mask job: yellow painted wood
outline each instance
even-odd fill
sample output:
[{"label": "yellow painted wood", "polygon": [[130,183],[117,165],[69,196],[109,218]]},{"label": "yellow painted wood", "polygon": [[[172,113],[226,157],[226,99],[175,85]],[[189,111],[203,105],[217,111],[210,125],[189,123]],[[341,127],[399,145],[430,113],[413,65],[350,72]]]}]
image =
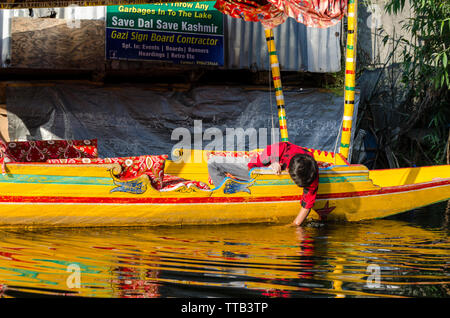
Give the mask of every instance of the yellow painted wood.
[{"label": "yellow painted wood", "polygon": [[278,92],[277,97],[276,103],[278,108],[278,113],[281,141],[288,141],[288,134],[286,121],[285,104],[284,97],[282,92],[281,73],[278,60],[274,38],[274,34],[272,29],[265,29],[265,35],[267,43],[269,55],[269,59],[271,68],[275,91]]},{"label": "yellow painted wood", "polygon": [[439,165],[437,166],[420,167],[408,168],[388,169],[382,170],[370,170],[369,177],[373,180],[374,184],[384,187],[389,187],[401,185],[415,184],[420,183],[449,178],[449,169],[450,165]]},{"label": "yellow painted wood", "polygon": [[7,175],[24,174],[34,174],[62,176],[66,175],[69,176],[84,176],[99,177],[109,175],[108,170],[113,169],[114,173],[118,175],[121,171],[121,168],[119,164],[89,164],[89,169],[86,169],[87,164],[63,164],[27,163],[6,164],[6,169]]},{"label": "yellow painted wood", "polygon": [[355,96],[355,78],[356,64],[357,24],[357,0],[353,0],[348,2],[347,23],[347,38],[346,57],[345,68],[346,68],[344,84],[344,106],[343,129],[341,133],[341,144],[339,150],[340,154],[345,158],[348,159],[351,139],[351,130],[353,119]]},{"label": "yellow painted wood", "polygon": [[[368,196],[361,196],[350,198],[332,200],[318,200],[314,208],[315,210],[323,208],[328,201],[328,206],[336,206],[336,209],[331,212],[328,216],[328,220],[353,221],[358,221],[382,218],[432,204],[438,202],[444,201],[450,199],[450,184],[437,188],[429,188],[418,191],[413,191],[389,194],[385,194]],[[311,213],[310,217],[314,219],[319,219],[317,213]]]}]

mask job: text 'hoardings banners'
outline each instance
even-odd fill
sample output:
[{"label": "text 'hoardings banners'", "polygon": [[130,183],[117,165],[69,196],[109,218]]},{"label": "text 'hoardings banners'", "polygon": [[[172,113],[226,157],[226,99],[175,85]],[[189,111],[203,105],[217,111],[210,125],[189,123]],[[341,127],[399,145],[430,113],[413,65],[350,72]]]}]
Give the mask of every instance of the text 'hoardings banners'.
[{"label": "text 'hoardings banners'", "polygon": [[112,59],[169,61],[182,64],[192,64],[224,66],[224,58],[223,15],[213,7],[215,2],[208,1],[202,2],[167,3],[146,5],[123,5],[107,7],[106,30],[106,59]]}]

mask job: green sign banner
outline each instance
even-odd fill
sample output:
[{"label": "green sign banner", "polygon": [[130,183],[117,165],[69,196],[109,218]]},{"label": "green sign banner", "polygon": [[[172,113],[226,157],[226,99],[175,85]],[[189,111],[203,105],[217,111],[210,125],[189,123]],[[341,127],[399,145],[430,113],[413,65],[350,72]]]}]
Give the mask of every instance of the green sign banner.
[{"label": "green sign banner", "polygon": [[147,5],[127,5],[111,6],[107,7],[106,28],[106,56],[110,59],[140,59],[170,61],[185,64],[205,64],[222,66],[224,62],[223,45],[223,14],[213,7],[215,2],[206,1],[200,2],[166,3]]}]

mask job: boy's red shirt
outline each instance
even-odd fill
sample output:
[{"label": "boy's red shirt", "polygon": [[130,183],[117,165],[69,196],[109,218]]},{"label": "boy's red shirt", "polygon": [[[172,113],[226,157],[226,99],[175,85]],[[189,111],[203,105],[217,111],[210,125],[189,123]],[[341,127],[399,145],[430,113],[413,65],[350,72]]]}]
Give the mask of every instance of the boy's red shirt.
[{"label": "boy's red shirt", "polygon": [[[271,145],[267,146],[262,153],[254,158],[248,165],[249,170],[256,167],[261,167],[268,166],[274,162],[279,162],[283,171],[288,168],[291,159],[294,155],[299,154],[307,154],[313,157],[313,154],[305,148],[295,145],[289,142],[281,142]],[[318,188],[319,178],[317,177],[310,186],[304,188],[301,203],[302,207],[309,209],[312,208],[315,202]]]}]

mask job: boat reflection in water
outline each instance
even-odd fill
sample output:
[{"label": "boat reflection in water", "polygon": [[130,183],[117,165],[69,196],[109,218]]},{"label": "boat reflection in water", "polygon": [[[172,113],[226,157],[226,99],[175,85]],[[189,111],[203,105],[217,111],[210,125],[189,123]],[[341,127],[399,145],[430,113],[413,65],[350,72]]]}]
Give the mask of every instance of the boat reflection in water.
[{"label": "boat reflection in water", "polygon": [[[277,225],[251,225],[172,228],[116,228],[13,230],[9,229],[0,230],[0,284],[3,297],[43,296],[128,297],[306,297],[314,296],[331,297],[404,297],[417,296],[448,297],[450,293],[450,278],[448,274],[450,247],[445,227],[429,227],[398,219],[388,220],[376,220],[358,223],[330,224],[300,228]],[[445,204],[439,204],[440,216]]]}]

